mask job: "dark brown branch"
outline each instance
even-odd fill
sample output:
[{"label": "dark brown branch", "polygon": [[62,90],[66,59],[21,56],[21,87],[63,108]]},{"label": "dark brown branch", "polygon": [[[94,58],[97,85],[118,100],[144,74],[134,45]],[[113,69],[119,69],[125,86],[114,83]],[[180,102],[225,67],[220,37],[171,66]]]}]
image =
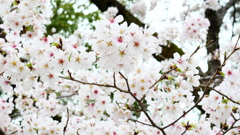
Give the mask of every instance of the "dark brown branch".
[{"label": "dark brown branch", "polygon": [[151,86],[148,88],[150,89],[154,87],[155,85],[166,77],[166,74],[170,73],[172,71],[177,69],[177,67],[175,67],[163,73],[161,77]]},{"label": "dark brown branch", "polygon": [[235,121],[237,121],[236,117],[231,113],[231,115]]},{"label": "dark brown branch", "polygon": [[17,7],[14,8],[9,11],[12,12],[17,9],[19,8]]},{"label": "dark brown branch", "polygon": [[186,127],[184,131],[181,135],[184,135],[186,133],[187,129]]},{"label": "dark brown branch", "polygon": [[[228,129],[220,135],[224,135],[231,130],[235,128],[239,128],[239,126],[234,126],[240,119],[236,119],[234,116],[234,115],[231,114],[235,121],[233,123],[229,128],[230,129]],[[220,130],[220,132],[221,132],[221,131]]]},{"label": "dark brown branch", "polygon": [[127,78],[120,72],[118,73],[123,77],[126,82],[128,90],[128,92],[131,92],[130,86]]},{"label": "dark brown branch", "polygon": [[63,135],[65,135],[65,134],[69,120],[69,109],[67,107],[67,118],[66,125],[64,127],[63,131]]},{"label": "dark brown branch", "polygon": [[13,132],[8,135],[13,135],[19,131],[17,130]]},{"label": "dark brown branch", "polygon": [[140,26],[144,27],[146,25],[143,23],[137,18],[132,14],[120,3],[116,0],[89,0],[93,3],[103,12],[107,10],[110,7],[116,7],[118,10],[118,15],[123,15],[125,20],[126,20],[128,24],[133,23],[134,23]]},{"label": "dark brown branch", "polygon": [[[234,29],[234,25],[236,22],[236,4],[235,6],[236,1],[237,0],[234,1],[233,10],[232,16],[233,18],[232,26]],[[234,36],[234,32],[232,28],[232,38]]]},{"label": "dark brown branch", "polygon": [[213,41],[212,39],[211,41],[209,41],[206,45],[200,46],[198,46],[190,56],[189,61],[193,55],[200,49],[211,44]]},{"label": "dark brown branch", "polygon": [[144,99],[145,99],[146,95],[145,93],[140,100],[141,103]]},{"label": "dark brown branch", "polygon": [[122,89],[118,87],[111,85],[107,84],[103,84],[93,83],[85,82],[78,80],[77,80],[73,78],[72,79],[67,77],[59,76],[60,78],[73,81],[86,85],[93,85],[103,87],[114,88],[120,91],[121,92],[125,93],[129,93],[129,92]]},{"label": "dark brown branch", "polygon": [[5,71],[4,70],[1,74],[0,72],[0,75],[3,75]]},{"label": "dark brown branch", "polygon": [[162,128],[164,129],[170,126],[178,121],[185,116],[192,110],[196,107],[198,106],[198,105],[203,99],[207,93],[208,91],[208,89],[210,85],[219,73],[224,65],[225,65],[227,60],[238,50],[240,49],[236,47],[238,46],[237,45],[240,38],[240,34],[233,50],[228,56],[228,57],[225,58],[227,59],[224,59],[223,63],[219,66],[218,67],[214,74],[213,75],[210,79],[205,86],[204,91],[203,89],[203,94],[197,102],[189,109],[185,112],[178,118],[176,120],[169,124]]},{"label": "dark brown branch", "polygon": [[226,95],[211,87],[208,88],[212,88],[210,89],[216,92],[222,96],[226,98],[232,102],[236,104],[240,105],[240,103],[236,101],[233,100]]},{"label": "dark brown branch", "polygon": [[130,88],[129,85],[127,78],[120,72],[119,73],[125,80],[126,81],[129,93],[135,100],[139,105],[141,109],[141,110],[145,115],[148,119],[152,126],[153,127],[157,128],[158,129],[165,135],[166,135],[166,132],[165,134],[164,129],[156,125],[156,123],[155,123],[147,112],[146,108],[141,101],[142,100],[140,100],[132,93]]},{"label": "dark brown branch", "polygon": [[4,131],[0,128],[0,135],[5,135]]},{"label": "dark brown branch", "polygon": [[113,76],[114,85],[116,88],[116,78],[115,73],[114,71]]},{"label": "dark brown branch", "polygon": [[[220,28],[223,22],[223,18],[225,15],[228,9],[235,4],[235,0],[230,0],[225,6],[220,9],[216,11],[211,9],[207,9],[205,12],[206,19],[207,17],[210,22],[210,25],[207,36],[207,42],[214,40],[213,45],[207,47],[207,53],[213,55],[215,51],[219,49],[219,36]],[[217,59],[210,59],[212,60],[208,61],[208,74],[212,76],[217,69],[219,65],[220,67],[220,61]]]},{"label": "dark brown branch", "polygon": [[203,94],[200,99],[196,102],[194,106],[193,106],[185,112],[177,119],[171,123],[167,125],[164,127],[162,128],[164,129],[170,126],[178,121],[185,116],[196,107],[197,107],[200,102],[201,102],[205,95],[207,91],[208,86],[209,86],[214,79],[215,77],[221,69],[220,66],[216,71],[214,75],[212,77],[208,82],[204,90]]},{"label": "dark brown branch", "polygon": [[128,120],[139,123],[145,125],[152,127],[152,125],[150,124],[145,123],[134,119],[129,118],[131,119],[128,119]]}]

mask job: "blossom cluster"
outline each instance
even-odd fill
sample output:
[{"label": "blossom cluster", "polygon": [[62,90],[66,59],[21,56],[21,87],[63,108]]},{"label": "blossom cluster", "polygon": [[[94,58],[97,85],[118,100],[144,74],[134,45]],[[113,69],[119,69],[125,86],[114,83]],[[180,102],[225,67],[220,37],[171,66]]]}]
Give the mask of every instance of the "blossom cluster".
[{"label": "blossom cluster", "polygon": [[134,14],[138,15],[143,18],[145,17],[147,10],[147,5],[145,1],[141,0],[135,0],[134,4],[131,6],[130,11]]},{"label": "blossom cluster", "polygon": [[[123,21],[123,17],[120,15],[113,19],[99,21],[95,23],[96,29],[93,34],[92,47],[94,51],[98,54],[99,58],[99,65],[107,69],[117,72],[122,70],[126,72],[130,72],[143,60],[147,60],[152,54],[157,53],[161,53],[161,49],[158,45],[158,41],[156,37],[153,36],[154,32],[154,28],[150,27],[150,28],[141,29],[140,27],[135,24],[131,24],[128,26],[126,22],[120,23]],[[114,62],[112,61],[114,58]]]},{"label": "blossom cluster", "polygon": [[206,39],[206,36],[208,28],[210,25],[209,21],[207,20],[209,19],[207,19],[202,16],[197,16],[199,17],[193,17],[188,19],[185,24],[184,26],[183,33],[184,33],[183,36],[191,39],[202,39],[202,40]]},{"label": "blossom cluster", "polygon": [[1,2],[1,9],[5,9],[1,11],[1,15],[3,20],[4,20],[3,24],[1,24],[1,28],[3,28],[5,32],[7,32],[8,33],[7,40],[12,42],[14,41],[16,45],[20,41],[15,39],[15,38],[19,39],[19,34],[23,37],[27,38],[31,38],[37,36],[43,36],[44,31],[45,33],[44,24],[45,24],[49,23],[49,19],[51,15],[52,12],[50,6],[50,1],[37,0],[35,1],[27,0],[19,3],[12,0],[7,1],[3,0],[3,2]]},{"label": "blossom cluster", "polygon": [[[85,47],[81,34],[76,33],[66,38],[60,35],[54,35],[44,36],[45,29],[44,25],[48,22],[50,15],[46,13],[51,10],[48,0],[28,0],[24,1],[0,1],[4,5],[0,13],[4,22],[1,26],[6,34],[6,39],[0,38],[0,116],[1,120],[0,127],[6,134],[24,135],[29,134],[49,135],[66,134],[70,135],[81,134],[91,134],[102,135],[111,134],[115,135],[136,134],[142,135],[147,134],[166,135],[177,134],[221,134],[231,130],[233,134],[238,133],[239,121],[239,89],[240,85],[236,81],[240,76],[240,69],[225,65],[226,60],[238,49],[237,44],[233,46],[233,51],[225,56],[225,60],[218,71],[212,76],[213,80],[219,75],[225,76],[219,86],[212,87],[211,80],[203,87],[200,83],[201,79],[197,68],[200,64],[195,54],[203,47],[198,46],[195,51],[187,50],[183,56],[175,52],[172,59],[166,59],[160,62],[153,58],[152,54],[161,54],[160,42],[173,39],[182,33],[175,32],[172,26],[167,27],[168,32],[157,38],[152,35],[157,31],[152,27],[141,28],[135,24],[127,24],[121,15],[114,17],[117,9],[111,8],[106,14],[106,19],[95,22],[95,30],[91,32],[88,40],[92,47],[90,51]],[[186,23],[184,39],[188,40],[200,38],[205,40],[209,22],[203,16],[189,19]],[[198,117],[198,105],[208,114]],[[196,102],[194,91],[199,87],[199,97]],[[228,125],[229,129],[223,130],[224,125]],[[193,117],[199,118],[193,121]],[[206,90],[210,90],[209,95]]]},{"label": "blossom cluster", "polygon": [[103,13],[105,14],[104,15],[107,19],[112,20],[115,18],[118,12],[118,9],[115,7],[109,7],[107,11]]},{"label": "blossom cluster", "polygon": [[207,8],[209,8],[213,10],[217,10],[216,11],[220,9],[221,7],[225,5],[227,1],[225,0],[220,0],[222,1],[218,0],[207,0],[206,3]]}]

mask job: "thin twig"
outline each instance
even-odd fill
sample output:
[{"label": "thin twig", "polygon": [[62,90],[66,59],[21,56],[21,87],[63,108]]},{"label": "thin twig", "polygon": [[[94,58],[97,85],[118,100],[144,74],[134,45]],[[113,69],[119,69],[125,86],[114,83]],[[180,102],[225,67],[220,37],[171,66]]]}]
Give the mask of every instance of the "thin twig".
[{"label": "thin twig", "polygon": [[207,44],[206,44],[202,46],[198,46],[190,56],[189,59],[190,60],[193,55],[200,49],[211,44],[214,40],[209,41]]},{"label": "thin twig", "polygon": [[4,32],[3,30],[0,34],[1,36]]},{"label": "thin twig", "polygon": [[236,117],[231,113],[231,115],[235,121],[237,121]]},{"label": "thin twig", "polygon": [[15,131],[9,134],[10,135],[12,135],[18,132],[18,130]]},{"label": "thin twig", "polygon": [[66,125],[64,127],[63,131],[63,135],[65,135],[65,134],[69,120],[69,109],[67,107],[67,118]]},{"label": "thin twig", "polygon": [[221,70],[222,68],[226,63],[226,62],[232,55],[234,53],[239,49],[237,47],[236,49],[240,36],[240,34],[238,38],[238,39],[235,45],[234,49],[228,57],[225,58],[227,59],[224,59],[223,63],[219,66],[218,67],[214,74],[213,75],[210,79],[205,86],[204,91],[203,89],[203,94],[197,102],[189,109],[185,112],[178,118],[171,123],[167,125],[164,127],[162,128],[164,129],[170,126],[178,121],[185,116],[192,110],[202,101],[205,96],[210,85]]},{"label": "thin twig", "polygon": [[0,72],[0,75],[3,75],[5,71],[4,70],[1,74]]},{"label": "thin twig", "polygon": [[145,93],[140,100],[142,103],[143,99],[145,99],[146,95]]},{"label": "thin twig", "polygon": [[152,119],[147,112],[146,108],[145,107],[142,103],[141,100],[138,99],[131,91],[130,87],[129,86],[128,79],[120,72],[118,73],[125,79],[128,89],[129,93],[135,100],[140,106],[142,112],[143,112],[150,122],[153,128],[154,127],[158,129],[165,135],[166,135],[166,134],[162,128],[156,125],[156,124]]},{"label": "thin twig", "polygon": [[[220,135],[224,135],[231,130],[235,128],[239,128],[239,126],[235,126],[234,128],[234,125],[240,120],[238,119],[236,120],[235,120],[231,126],[228,128],[230,129],[228,129]],[[217,133],[216,135],[218,135]]]},{"label": "thin twig", "polygon": [[14,8],[9,11],[11,12],[15,10],[19,8],[17,7]]},{"label": "thin twig", "polygon": [[128,119],[128,120],[139,123],[145,125],[152,127],[152,125],[150,124],[145,123],[134,119],[129,118],[131,119]]},{"label": "thin twig", "polygon": [[196,102],[194,106],[193,106],[188,110],[185,112],[177,119],[171,123],[167,125],[164,127],[162,128],[164,129],[170,126],[178,121],[185,116],[201,102],[204,97],[204,95],[205,95],[207,91],[207,87],[208,87],[215,77],[220,69],[221,68],[218,68],[214,75],[212,77],[208,82],[206,86],[208,86],[206,87],[205,87],[202,97]]},{"label": "thin twig", "polygon": [[115,71],[113,74],[114,85],[116,88],[116,80]]},{"label": "thin twig", "polygon": [[232,102],[236,104],[240,105],[240,103],[236,101],[233,100],[226,95],[220,92],[212,87],[208,87],[219,94],[223,96]]},{"label": "thin twig", "polygon": [[226,62],[236,51],[240,49],[240,48],[237,48],[237,45],[239,41],[240,37],[240,35],[239,35],[236,43],[234,47],[234,49],[230,54],[228,57],[224,58],[224,60],[222,66],[222,67],[225,66]]},{"label": "thin twig", "polygon": [[[225,127],[223,124],[221,128],[219,131],[216,135],[220,135],[221,131],[222,133]],[[226,124],[226,123],[227,122],[223,123]]]},{"label": "thin twig", "polygon": [[114,88],[120,91],[121,92],[125,93],[129,93],[129,92],[118,87],[112,85],[106,84],[91,83],[87,82],[82,82],[84,81],[77,80],[73,78],[72,79],[67,77],[59,76],[59,78],[60,78],[73,81],[86,85],[93,85],[103,87]]},{"label": "thin twig", "polygon": [[73,79],[71,72],[68,70],[67,71],[69,75],[70,79]]},{"label": "thin twig", "polygon": [[176,69],[178,68],[176,67],[173,68],[163,73],[161,77],[151,86],[150,85],[149,89],[152,89],[155,85],[166,77],[166,73],[167,74]]},{"label": "thin twig", "polygon": [[120,72],[118,73],[123,77],[126,82],[128,91],[129,93],[131,91],[129,83],[127,78]]},{"label": "thin twig", "polygon": [[206,44],[200,47],[200,49],[204,47],[209,45],[215,41],[213,40],[210,41]]},{"label": "thin twig", "polygon": [[234,47],[236,50],[237,46],[238,42],[239,42],[240,36],[240,35],[239,35],[236,43]]},{"label": "thin twig", "polygon": [[184,135],[186,133],[187,129],[186,127],[184,131],[181,135]]}]

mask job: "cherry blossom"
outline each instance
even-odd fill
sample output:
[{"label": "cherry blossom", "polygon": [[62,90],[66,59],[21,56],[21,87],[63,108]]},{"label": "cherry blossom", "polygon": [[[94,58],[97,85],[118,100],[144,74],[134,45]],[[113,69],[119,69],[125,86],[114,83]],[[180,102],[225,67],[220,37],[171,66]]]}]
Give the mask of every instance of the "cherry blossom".
[{"label": "cherry blossom", "polygon": [[[0,15],[3,21],[0,26],[6,34],[5,39],[0,38],[0,114],[1,120],[0,129],[7,134],[47,134],[51,135],[62,134],[96,134],[100,135],[111,134],[115,135],[122,134],[137,134],[141,135],[148,134],[164,135],[187,134],[237,134],[239,129],[240,97],[239,84],[240,70],[238,66],[239,43],[231,40],[221,45],[220,51],[224,51],[221,64],[212,76],[203,76],[201,71],[198,67],[200,63],[196,56],[200,54],[199,49],[204,49],[209,46],[201,44],[206,43],[206,38],[210,23],[201,12],[195,12],[201,7],[217,10],[227,3],[213,0],[202,1],[198,8],[196,2],[186,2],[180,5],[189,6],[189,13],[185,12],[185,17],[169,17],[159,29],[152,26],[141,27],[134,23],[128,24],[121,15],[117,15],[118,9],[112,6],[104,13],[105,17],[94,23],[95,29],[86,34],[82,31],[77,31],[68,37],[64,37],[58,34],[45,36],[45,25],[50,23],[51,11],[50,1],[44,0],[37,0],[13,1],[0,0]],[[159,44],[168,47],[171,41],[182,46],[185,54],[174,53],[173,58],[165,59],[159,63],[152,54],[162,54],[162,48]],[[144,18],[148,9],[147,1],[137,0],[130,8],[133,13]],[[150,10],[156,10],[161,3],[154,0],[150,0]],[[185,47],[194,43],[199,45],[195,51]],[[90,51],[83,45],[88,42],[92,47]],[[222,78],[221,82],[213,85],[218,78]]]}]

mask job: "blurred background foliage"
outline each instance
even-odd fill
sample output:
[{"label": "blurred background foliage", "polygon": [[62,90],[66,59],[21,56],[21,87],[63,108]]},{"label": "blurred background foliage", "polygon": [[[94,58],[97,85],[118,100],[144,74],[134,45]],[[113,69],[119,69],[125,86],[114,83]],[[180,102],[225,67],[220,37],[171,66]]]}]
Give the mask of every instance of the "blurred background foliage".
[{"label": "blurred background foliage", "polygon": [[74,0],[51,0],[51,3],[53,8],[52,10],[53,14],[51,18],[51,22],[50,24],[46,26],[46,35],[51,35],[55,33],[58,33],[66,37],[67,37],[75,32],[74,31],[78,29],[80,25],[84,25],[91,28],[92,29],[94,29],[93,25],[91,24],[92,22],[100,19],[100,11],[93,7],[94,5],[89,2],[91,1],[86,0],[82,1]]}]

